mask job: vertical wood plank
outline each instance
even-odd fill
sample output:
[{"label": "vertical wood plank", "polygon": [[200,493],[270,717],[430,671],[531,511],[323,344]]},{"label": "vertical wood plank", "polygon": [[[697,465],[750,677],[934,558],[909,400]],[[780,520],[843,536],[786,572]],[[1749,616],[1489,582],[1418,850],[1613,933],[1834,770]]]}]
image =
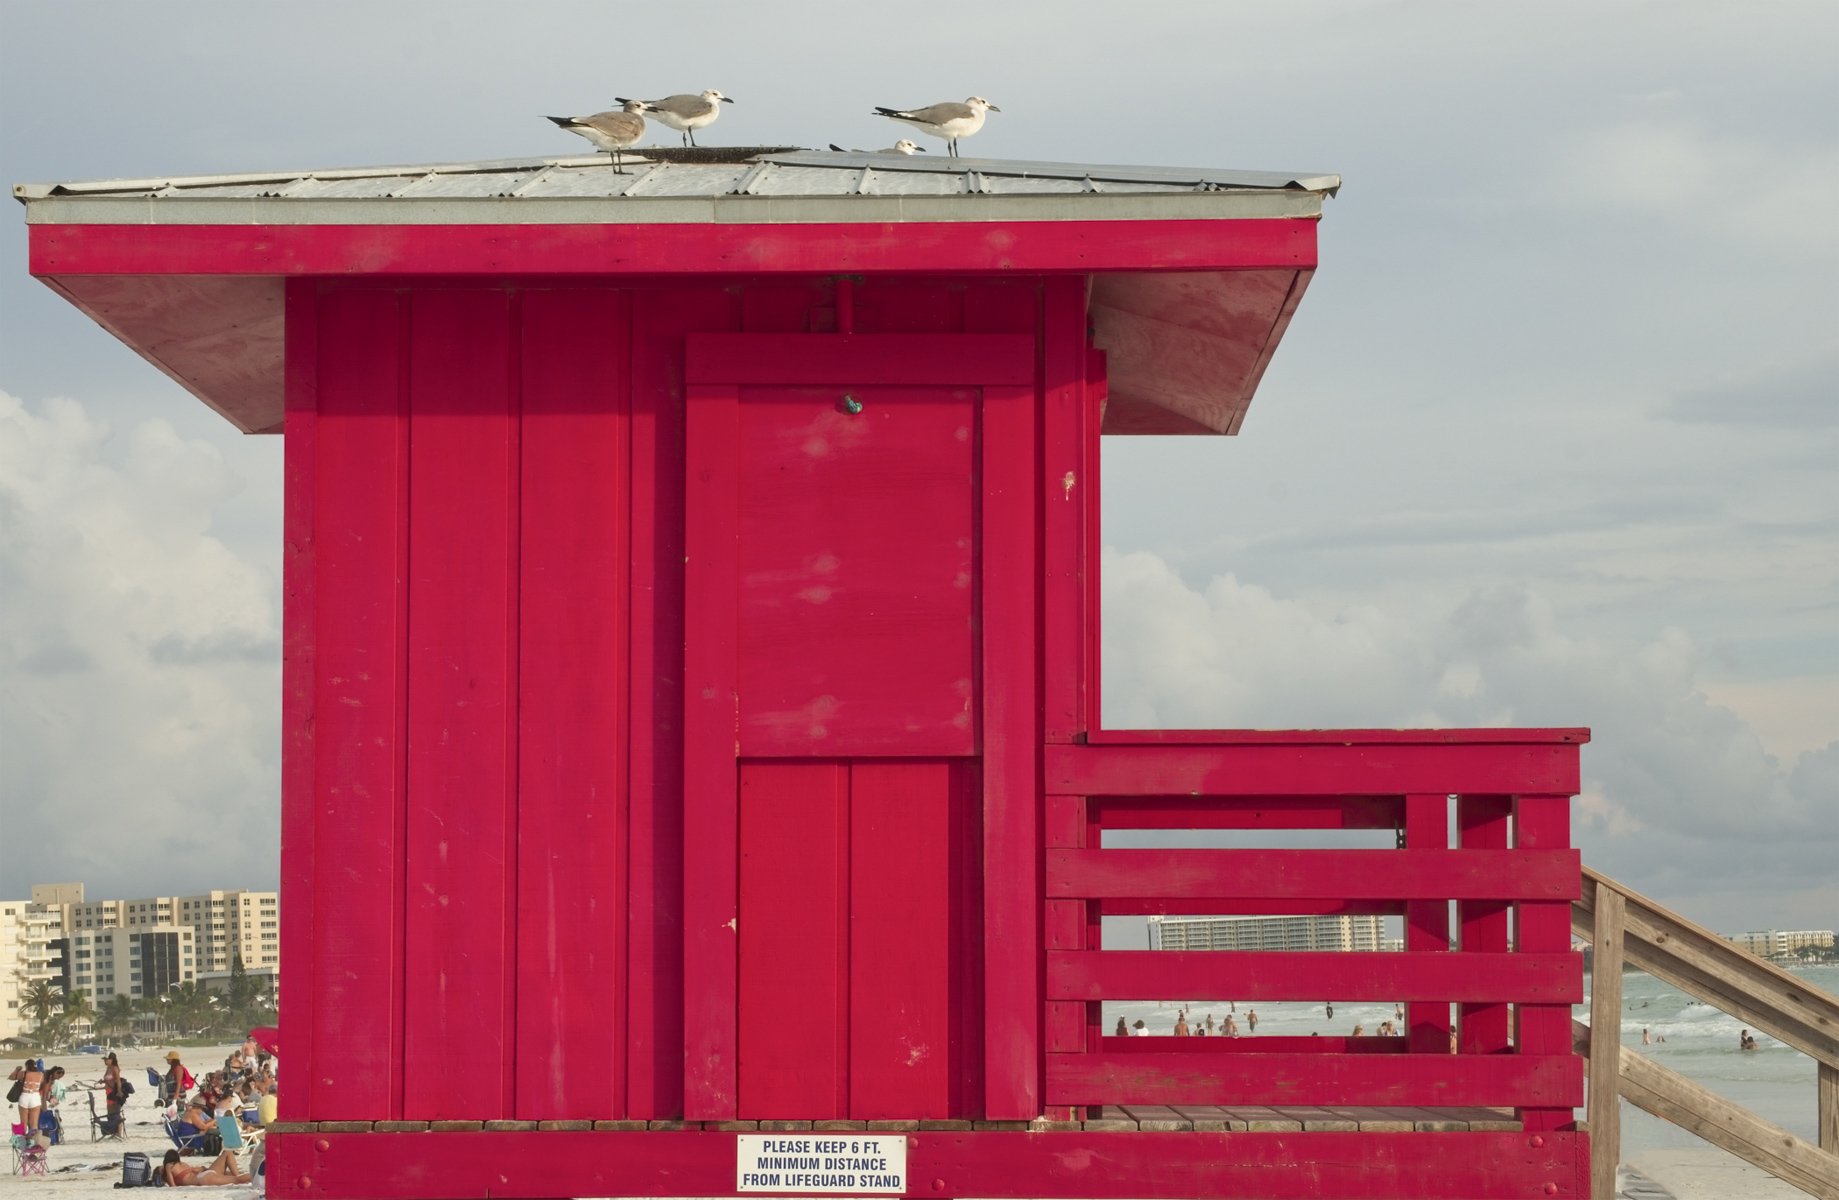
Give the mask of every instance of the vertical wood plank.
[{"label": "vertical wood plank", "polygon": [[405,948],[408,987],[404,1115],[409,1119],[503,1116],[513,1111],[515,812],[517,460],[512,303],[502,290],[419,291],[413,299],[410,326],[410,487],[408,733],[408,929]]},{"label": "vertical wood plank", "polygon": [[[1459,847],[1467,849],[1507,849],[1511,804],[1507,797],[1462,795],[1457,802]],[[1459,950],[1463,952],[1503,952],[1509,948],[1509,903],[1492,901],[1462,901],[1458,902]],[[1510,1008],[1504,1004],[1464,1004],[1458,1006],[1459,1023],[1458,1038],[1460,1051],[1465,1054],[1492,1054],[1508,1048]]]},{"label": "vertical wood plank", "polygon": [[849,774],[847,765],[834,761],[748,761],[740,769],[739,917],[736,1112],[745,1119],[836,1119],[845,1115],[849,1063],[846,1048],[850,1018],[847,975],[848,830]]},{"label": "vertical wood plank", "polygon": [[627,1117],[666,1120],[683,1116],[684,1040],[684,644],[685,424],[682,350],[686,332],[732,330],[739,307],[731,293],[698,286],[635,289],[631,299],[631,509],[630,666],[634,683],[630,703],[628,866],[631,880],[627,927],[628,950]]},{"label": "vertical wood plank", "polygon": [[953,1115],[953,1072],[960,1069],[953,1044],[950,1015],[953,968],[951,869],[952,780],[949,762],[856,761],[850,766],[850,865],[848,1118],[857,1119],[947,1118]]},{"label": "vertical wood plank", "polygon": [[1839,1067],[1823,1062],[1817,1064],[1817,1096],[1818,1146],[1829,1154],[1839,1155]]},{"label": "vertical wood plank", "polygon": [[320,1119],[387,1119],[401,1115],[404,1053],[403,1009],[405,608],[408,501],[407,423],[398,296],[390,292],[334,291],[321,301],[318,331],[318,415],[314,431],[314,619],[315,634],[313,891],[314,957],[308,970],[313,1054],[306,1107]]},{"label": "vertical wood plank", "polygon": [[697,837],[684,866],[684,1116],[691,1120],[734,1120],[737,1109],[737,1033],[738,807],[737,598],[739,431],[738,388],[697,383],[686,388],[688,438],[686,524],[697,536],[685,566],[685,610],[684,823]]},{"label": "vertical wood plank", "polygon": [[1042,370],[1042,586],[1043,738],[1049,743],[1076,742],[1085,732],[1086,596],[1085,563],[1087,490],[1091,481],[1084,459],[1084,372],[1087,361],[1087,277],[1069,276],[1048,280],[1043,297]]},{"label": "vertical wood plank", "polygon": [[1034,464],[1035,398],[1030,388],[985,387],[982,454],[983,502],[981,547],[983,696],[984,702],[985,1105],[989,1119],[1032,1119],[1041,1113],[1041,921],[1036,592],[1038,549]]},{"label": "vertical wood plank", "polygon": [[1102,622],[1100,564],[1102,559],[1101,434],[1108,393],[1107,359],[1103,350],[1087,349],[1085,396],[1083,403],[1083,459],[1085,535],[1083,545],[1086,595],[1083,624],[1084,698],[1083,727],[1088,731],[1102,728],[1101,645]]},{"label": "vertical wood plank", "polygon": [[[316,660],[316,546],[318,379],[318,281],[290,278],[285,291],[283,650],[283,707],[281,861],[290,864],[313,864],[316,803]],[[303,870],[285,870],[281,876],[279,929],[282,958],[294,965],[288,1007],[280,1019],[283,1037],[308,1081],[314,1074],[314,1002],[319,983],[316,967],[313,874]],[[311,1120],[317,1089],[303,1085],[298,1092],[298,1120]]]},{"label": "vertical wood plank", "polygon": [[1591,1140],[1592,1196],[1597,1200],[1614,1200],[1616,1193],[1615,1173],[1620,1160],[1620,1038],[1624,944],[1625,901],[1613,887],[1596,886],[1592,937],[1593,959],[1590,995],[1591,1031],[1587,1109]]},{"label": "vertical wood plank", "polygon": [[[1405,840],[1407,849],[1447,849],[1449,845],[1448,795],[1442,793],[1407,795],[1404,802]],[[1405,906],[1406,947],[1407,951],[1450,951],[1450,907],[1448,901],[1414,901]],[[1451,1028],[1451,1004],[1416,1001],[1407,1003],[1407,1023],[1410,1048],[1413,1053],[1448,1054]]]},{"label": "vertical wood plank", "polygon": [[[524,293],[523,310],[518,677],[518,972],[516,1060],[522,1078],[625,1080],[626,1039],[608,1033],[628,1028],[625,961],[628,576],[630,568],[626,313],[623,295],[607,290],[567,289]],[[624,1117],[624,1087],[518,1087],[515,1115],[523,1120]],[[583,331],[591,331],[596,354],[583,354]]]},{"label": "vertical wood plank", "polygon": [[[1570,842],[1569,796],[1521,796],[1514,799],[1515,845],[1521,849],[1568,849]],[[1558,902],[1523,902],[1517,905],[1515,950],[1522,953],[1569,953],[1571,942],[1570,903]],[[1572,1052],[1569,1005],[1516,1005],[1517,1028],[1516,1047],[1522,1055],[1569,1056]],[[1550,1131],[1567,1127],[1576,1117],[1571,1109],[1521,1109],[1523,1127],[1529,1131]]]},{"label": "vertical wood plank", "polygon": [[[1074,1001],[1048,1001],[1044,1007],[1045,1053],[1086,1053],[1092,1016],[1101,1008],[1098,1004]],[[1052,795],[1045,797],[1044,845],[1049,849],[1086,847],[1087,801],[1082,796]],[[1075,900],[1048,900],[1045,905],[1044,926],[1045,947],[1049,950],[1080,950],[1100,948],[1088,940],[1087,902]],[[1077,1110],[1070,1106],[1048,1106],[1043,1114],[1050,1120],[1073,1120]]]},{"label": "vertical wood plank", "polygon": [[986,952],[983,897],[982,762],[978,759],[950,760],[950,832],[949,885],[952,952],[950,983],[950,1035],[954,1056],[951,1117],[973,1119],[983,1117],[985,1050],[981,1007],[984,993],[983,969]]}]

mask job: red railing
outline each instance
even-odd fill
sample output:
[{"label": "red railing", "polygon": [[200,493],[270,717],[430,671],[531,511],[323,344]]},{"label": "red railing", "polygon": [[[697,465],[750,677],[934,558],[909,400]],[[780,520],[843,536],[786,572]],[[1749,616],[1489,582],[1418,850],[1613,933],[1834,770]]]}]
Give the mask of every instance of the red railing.
[{"label": "red railing", "polygon": [[[1570,1046],[1570,1006],[1582,998],[1582,961],[1570,948],[1570,905],[1582,890],[1579,856],[1569,843],[1569,799],[1577,791],[1580,730],[1213,732],[1095,734],[1088,745],[1047,748],[1045,1099],[1053,1116],[1105,1106],[1512,1108],[1528,1131],[1568,1128],[1583,1097],[1583,1065]],[[1348,914],[1394,914],[1404,919],[1404,952],[1132,951],[1100,949],[1101,917],[1128,914]],[[1244,1002],[1406,1002],[1404,1037],[1117,1038],[1100,1023],[1102,1001],[1227,997]],[[1396,849],[1130,849],[1104,846],[1107,830],[1324,830],[1395,829]]]}]

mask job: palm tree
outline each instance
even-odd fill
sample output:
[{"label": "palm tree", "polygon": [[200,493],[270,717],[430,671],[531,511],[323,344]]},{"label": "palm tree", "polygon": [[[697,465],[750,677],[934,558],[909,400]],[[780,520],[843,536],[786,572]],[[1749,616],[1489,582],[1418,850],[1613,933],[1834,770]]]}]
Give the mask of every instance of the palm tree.
[{"label": "palm tree", "polygon": [[[60,991],[47,980],[40,979],[25,983],[21,997],[21,1007],[31,1015],[42,1041],[44,1031],[51,1025],[61,1005]],[[23,983],[23,973],[20,977]]]},{"label": "palm tree", "polygon": [[92,1023],[96,1014],[96,1010],[82,989],[74,988],[63,996],[63,1016],[72,1034],[85,1023]]},{"label": "palm tree", "polygon": [[125,1029],[132,1029],[139,1005],[134,998],[125,994],[117,994],[104,1002],[98,1011],[97,1022],[99,1029],[118,1033]]}]

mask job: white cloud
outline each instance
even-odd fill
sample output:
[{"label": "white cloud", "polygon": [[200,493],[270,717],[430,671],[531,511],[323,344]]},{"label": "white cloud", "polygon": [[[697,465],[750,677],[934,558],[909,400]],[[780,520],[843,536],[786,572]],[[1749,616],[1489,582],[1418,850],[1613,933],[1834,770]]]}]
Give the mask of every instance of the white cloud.
[{"label": "white cloud", "polygon": [[[1584,792],[1575,806],[1577,836],[1589,863],[1641,890],[1662,894],[1686,881],[1751,896],[1751,921],[1781,924],[1794,918],[1773,905],[1801,904],[1804,920],[1831,923],[1809,897],[1839,900],[1831,866],[1839,852],[1839,827],[1831,818],[1839,794],[1839,725],[1829,709],[1824,746],[1784,763],[1736,712],[1709,701],[1698,683],[1707,655],[1680,629],[1663,629],[1635,648],[1576,635],[1546,598],[1520,585],[1475,589],[1456,605],[1340,605],[1325,599],[1287,599],[1226,574],[1192,587],[1155,554],[1110,552],[1104,556],[1104,706],[1110,727],[1218,728],[1590,726],[1594,740],[1583,752]],[[1709,924],[1728,925],[1732,914],[1699,913]]]},{"label": "white cloud", "polygon": [[181,439],[165,421],[150,419],[118,433],[68,399],[32,405],[0,392],[0,799],[9,835],[0,892],[20,895],[31,882],[82,878],[118,894],[229,886],[273,886],[277,862],[279,687],[278,585],[271,571],[237,554],[212,532],[213,512],[238,495],[244,483],[210,444]]}]

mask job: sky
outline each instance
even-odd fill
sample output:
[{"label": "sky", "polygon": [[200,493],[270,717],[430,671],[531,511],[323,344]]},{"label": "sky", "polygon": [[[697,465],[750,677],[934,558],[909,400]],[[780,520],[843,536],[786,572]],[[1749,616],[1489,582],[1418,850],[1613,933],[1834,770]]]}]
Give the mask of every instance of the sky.
[{"label": "sky", "polygon": [[[1717,930],[1839,927],[1839,117],[1839,7],[1828,3],[985,3],[936,24],[903,7],[842,3],[703,3],[696,10],[617,3],[0,3],[0,180],[19,183],[579,154],[585,148],[539,116],[609,108],[614,97],[717,88],[735,98],[705,143],[885,145],[892,132],[868,110],[984,95],[1001,107],[965,152],[1007,158],[1340,173],[1321,228],[1321,266],[1236,438],[1108,439],[1104,455],[1104,717],[1111,727],[1591,726],[1574,822],[1587,864]],[[0,897],[23,896],[32,882],[84,879],[96,898],[277,885],[281,441],[241,435],[27,274],[22,208],[0,233]]]}]

